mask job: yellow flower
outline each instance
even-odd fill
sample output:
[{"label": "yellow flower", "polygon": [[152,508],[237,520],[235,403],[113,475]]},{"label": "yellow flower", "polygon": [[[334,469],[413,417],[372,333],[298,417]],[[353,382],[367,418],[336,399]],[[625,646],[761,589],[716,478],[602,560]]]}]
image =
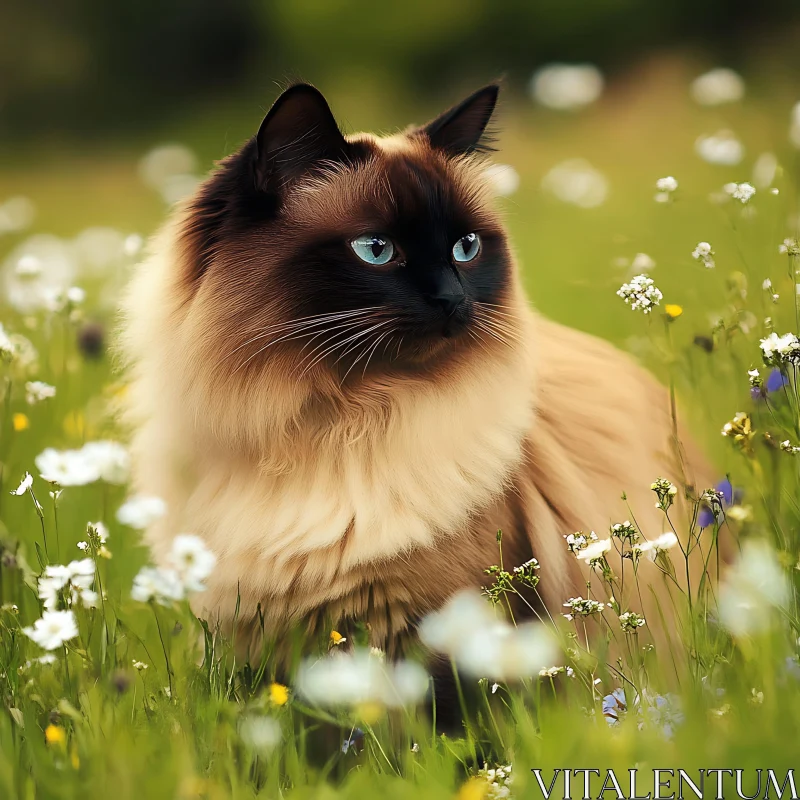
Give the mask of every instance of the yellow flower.
[{"label": "yellow flower", "polygon": [[70,438],[77,439],[83,438],[86,428],[84,414],[80,411],[71,411],[64,417],[63,427],[64,431]]},{"label": "yellow flower", "polygon": [[22,431],[28,429],[30,424],[29,419],[24,413],[15,413],[12,418],[13,428],[16,432]]},{"label": "yellow flower", "polygon": [[44,731],[46,744],[63,746],[66,741],[66,734],[64,728],[50,723]]},{"label": "yellow flower", "polygon": [[347,641],[338,631],[332,630],[330,634],[330,642],[332,646],[337,646]]},{"label": "yellow flower", "polygon": [[270,694],[270,701],[277,706],[283,706],[288,702],[289,696],[289,690],[286,686],[276,682],[273,682],[270,686],[269,692]]},{"label": "yellow flower", "polygon": [[77,748],[73,743],[70,753],[70,759],[73,769],[78,770],[80,766],[80,761]]},{"label": "yellow flower", "polygon": [[683,311],[682,305],[674,304],[666,304],[664,307],[666,315],[669,320],[673,320],[677,318],[682,315]]},{"label": "yellow flower", "polygon": [[384,707],[378,702],[370,701],[359,704],[354,710],[356,717],[363,723],[370,726],[375,724],[380,720],[384,713]]},{"label": "yellow flower", "polygon": [[462,785],[457,795],[456,800],[482,800],[486,797],[489,788],[488,783],[483,778],[472,778]]}]

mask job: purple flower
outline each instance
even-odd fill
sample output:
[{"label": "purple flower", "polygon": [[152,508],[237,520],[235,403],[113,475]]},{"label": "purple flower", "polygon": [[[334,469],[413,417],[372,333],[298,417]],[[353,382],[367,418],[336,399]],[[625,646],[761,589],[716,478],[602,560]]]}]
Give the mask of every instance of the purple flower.
[{"label": "purple flower", "polygon": [[351,733],[348,739],[344,740],[341,749],[342,753],[347,754],[349,750],[353,749],[354,751],[363,745],[364,733],[360,728],[354,728]]},{"label": "purple flower", "polygon": [[715,488],[717,499],[704,501],[703,505],[698,514],[698,524],[701,529],[708,527],[714,523],[717,518],[724,519],[724,509],[740,501],[742,494],[741,490],[734,490],[729,480],[725,478],[716,485]]},{"label": "purple flower", "polygon": [[618,687],[610,694],[603,697],[602,704],[602,710],[607,723],[611,726],[617,725],[624,716],[627,711],[627,705],[624,690]]},{"label": "purple flower", "polygon": [[765,386],[767,393],[773,393],[780,390],[789,382],[787,377],[779,368],[773,368],[770,373],[765,384]]},{"label": "purple flower", "polygon": [[750,387],[750,392],[752,400],[764,400],[769,395],[779,391],[789,383],[788,377],[778,368],[773,368],[770,372],[766,380],[762,385]]}]

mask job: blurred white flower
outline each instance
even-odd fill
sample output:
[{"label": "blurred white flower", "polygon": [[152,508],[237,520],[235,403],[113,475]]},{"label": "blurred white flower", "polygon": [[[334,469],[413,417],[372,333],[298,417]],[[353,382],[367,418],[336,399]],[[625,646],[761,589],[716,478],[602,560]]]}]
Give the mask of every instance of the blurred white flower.
[{"label": "blurred white flower", "polygon": [[698,77],[692,82],[690,91],[693,98],[699,105],[712,106],[735,102],[741,100],[745,92],[745,83],[739,74],[729,68],[716,68]]},{"label": "blurred white flower", "polygon": [[634,545],[633,550],[636,555],[645,555],[651,560],[655,561],[659,554],[675,546],[679,543],[678,537],[671,530],[664,533],[660,536],[652,540],[638,543]]},{"label": "blurred white flower", "polygon": [[78,486],[90,484],[98,480],[100,476],[96,464],[91,462],[86,456],[83,450],[73,450],[59,451],[53,448],[47,448],[35,458],[35,464],[44,480],[64,486]]},{"label": "blurred white flower", "polygon": [[646,275],[642,274],[632,278],[630,282],[622,285],[616,294],[635,311],[640,309],[645,314],[650,314],[663,298],[662,292],[654,285],[654,281]]},{"label": "blurred white flower", "polygon": [[779,164],[776,156],[770,152],[764,152],[759,155],[754,164],[752,174],[753,184],[760,189],[766,189],[770,187],[774,181],[776,176]]},{"label": "blurred white flower", "polygon": [[520,176],[512,166],[504,164],[490,164],[485,168],[484,173],[496,196],[509,196],[515,193],[519,187],[520,183]]},{"label": "blurred white flower", "polygon": [[77,261],[74,250],[70,244],[55,236],[44,234],[37,234],[25,240],[9,254],[4,264],[3,275],[6,294],[10,304],[21,313],[26,314],[49,308],[54,295],[65,291],[73,282],[77,273]]},{"label": "blurred white flower", "polygon": [[217,561],[215,554],[209,550],[204,541],[199,536],[188,534],[181,534],[174,538],[170,554],[170,562],[179,575],[182,582],[187,591],[198,592],[204,591],[206,587],[203,583],[212,573]]},{"label": "blurred white flower", "polygon": [[74,614],[70,609],[63,611],[45,611],[40,619],[35,621],[33,626],[23,628],[23,633],[45,650],[53,650],[62,646],[68,641],[78,636],[79,632]]},{"label": "blurred white flower", "polygon": [[262,754],[266,754],[272,751],[281,741],[281,730],[280,725],[274,718],[263,715],[249,714],[243,717],[239,725],[239,734],[244,744],[252,750]]},{"label": "blurred white flower", "polygon": [[671,176],[666,176],[668,177],[661,178],[656,181],[656,187],[659,192],[671,193],[677,190],[678,186],[677,180]]},{"label": "blurred white flower", "polygon": [[144,529],[166,514],[167,508],[165,501],[158,497],[145,495],[135,495],[127,500],[117,511],[116,518],[121,524],[138,529]]},{"label": "blurred white flower", "polygon": [[540,624],[527,623],[516,627],[495,616],[488,603],[478,595],[468,592],[461,592],[450,599],[442,609],[426,616],[419,628],[421,642],[433,650],[447,654],[462,671],[475,677],[504,682],[537,675],[541,669],[554,662],[557,652],[557,647],[549,632]]},{"label": "blurred white flower", "polygon": [[564,64],[554,63],[541,68],[531,77],[530,90],[533,97],[540,104],[553,109],[564,110],[574,110],[582,108],[596,101],[600,96],[604,87],[604,79],[598,68],[590,64]]},{"label": "blurred white flower", "polygon": [[606,199],[608,192],[608,182],[602,174],[583,159],[570,159],[554,166],[545,176],[542,181],[542,188],[563,202],[572,204],[585,208],[592,208],[601,205]]},{"label": "blurred white flower", "polygon": [[26,472],[23,477],[21,482],[17,489],[10,492],[11,495],[21,496],[27,492],[31,487],[33,482],[33,478],[29,472]]},{"label": "blurred white flower", "polygon": [[127,449],[117,442],[106,440],[86,443],[81,450],[85,459],[94,466],[101,480],[117,485],[124,484],[128,479],[130,471],[130,457]]},{"label": "blurred white flower", "polygon": [[98,597],[92,589],[96,570],[94,561],[90,558],[73,561],[66,565],[48,565],[38,581],[38,595],[47,610],[55,610],[59,601],[59,597],[63,596],[69,607],[80,604],[86,607],[95,607]]},{"label": "blurred white flower", "polygon": [[119,266],[123,258],[125,238],[119,230],[108,227],[90,227],[80,232],[72,242],[80,274],[92,276],[100,276],[107,275],[109,271]]},{"label": "blurred white flower", "polygon": [[0,235],[6,233],[19,232],[29,227],[32,223],[36,214],[36,208],[32,201],[28,198],[24,196],[17,196],[6,199],[0,206]]},{"label": "blurred white flower", "polygon": [[656,267],[656,263],[647,253],[637,253],[631,262],[630,269],[637,273],[646,272]]},{"label": "blurred white flower", "polygon": [[791,118],[789,134],[789,138],[791,143],[795,148],[800,149],[800,102],[797,102],[793,108],[791,114]]},{"label": "blurred white flower", "polygon": [[756,540],[744,540],[739,560],[728,571],[720,588],[720,617],[723,624],[735,635],[744,635],[769,629],[772,608],[785,608],[790,601],[791,592],[787,578],[772,547],[765,542]]},{"label": "blurred white flower", "polygon": [[29,405],[33,405],[47,399],[55,397],[57,389],[53,386],[41,381],[30,381],[25,384],[26,394],[26,400]]},{"label": "blurred white flower", "polygon": [[136,257],[141,251],[144,245],[144,238],[140,235],[135,233],[129,235],[124,239],[123,246],[123,251],[124,255],[130,258]]},{"label": "blurred white flower", "polygon": [[360,650],[350,654],[335,650],[328,656],[318,660],[307,660],[302,663],[297,675],[297,691],[309,701],[317,705],[329,707],[356,705],[362,703],[375,702],[391,707],[400,707],[414,705],[424,699],[428,688],[429,676],[421,665],[413,661],[389,662],[370,656],[369,652]]},{"label": "blurred white flower", "polygon": [[18,260],[14,269],[15,274],[20,277],[38,277],[42,271],[42,266],[38,257],[31,254],[25,254]]},{"label": "blurred white flower", "polygon": [[171,204],[192,193],[201,180],[196,174],[198,164],[194,153],[185,146],[178,144],[170,144],[157,147],[148,152],[139,162],[139,174],[144,183],[159,192],[167,203]]},{"label": "blurred white flower", "polygon": [[744,156],[744,146],[731,131],[721,130],[714,134],[702,136],[697,139],[695,145],[696,153],[704,160],[709,163],[719,165],[735,165],[741,162]]},{"label": "blurred white flower", "polygon": [[152,567],[147,566],[140,569],[134,579],[131,596],[136,601],[145,603],[154,600],[162,604],[167,604],[172,601],[179,601],[185,598],[184,587],[178,574],[175,570]]}]

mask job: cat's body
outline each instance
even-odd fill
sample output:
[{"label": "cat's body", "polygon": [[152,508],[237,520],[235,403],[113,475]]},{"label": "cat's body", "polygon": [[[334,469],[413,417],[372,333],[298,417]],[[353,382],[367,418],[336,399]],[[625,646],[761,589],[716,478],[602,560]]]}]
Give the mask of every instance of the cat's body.
[{"label": "cat's body", "polygon": [[[361,135],[339,142],[313,89],[295,86],[276,104],[253,143],[226,162],[164,230],[131,286],[123,347],[132,365],[131,416],[138,429],[134,444],[137,489],[166,499],[169,513],[147,532],[157,558],[164,556],[177,532],[202,535],[220,561],[197,605],[208,615],[230,624],[239,600],[241,628],[252,628],[260,605],[270,631],[353,619],[369,623],[375,644],[396,652],[421,618],[461,588],[486,584],[485,567],[497,562],[496,532],[501,529],[506,567],[537,557],[541,564],[541,598],[554,610],[586,584],[562,537],[577,530],[600,530],[629,515],[623,491],[650,535],[663,531],[648,484],[662,474],[680,484],[693,463],[675,464],[667,393],[633,361],[603,342],[539,318],[529,309],[474,152],[495,101],[483,91],[425,129],[384,139]],[[341,246],[373,230],[363,265]],[[395,260],[379,265],[387,241],[394,241]],[[479,254],[462,263],[473,243],[471,231],[479,231]],[[646,580],[660,579],[654,566],[646,565]],[[252,171],[256,188],[239,184]]]}]

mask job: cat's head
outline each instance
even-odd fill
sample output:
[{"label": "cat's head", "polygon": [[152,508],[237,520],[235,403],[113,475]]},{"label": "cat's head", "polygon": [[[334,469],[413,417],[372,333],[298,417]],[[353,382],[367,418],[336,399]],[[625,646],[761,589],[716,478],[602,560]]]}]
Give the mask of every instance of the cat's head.
[{"label": "cat's head", "polygon": [[181,283],[190,303],[203,304],[205,357],[217,362],[222,373],[251,375],[279,364],[298,380],[331,379],[344,386],[395,375],[435,373],[452,361],[513,346],[515,330],[512,308],[516,279],[507,241],[484,176],[487,129],[499,93],[496,84],[485,87],[428,124],[386,137],[342,134],[321,92],[301,83],[286,90],[273,105],[255,137],[221,164],[188,205],[181,239],[185,254]]}]

